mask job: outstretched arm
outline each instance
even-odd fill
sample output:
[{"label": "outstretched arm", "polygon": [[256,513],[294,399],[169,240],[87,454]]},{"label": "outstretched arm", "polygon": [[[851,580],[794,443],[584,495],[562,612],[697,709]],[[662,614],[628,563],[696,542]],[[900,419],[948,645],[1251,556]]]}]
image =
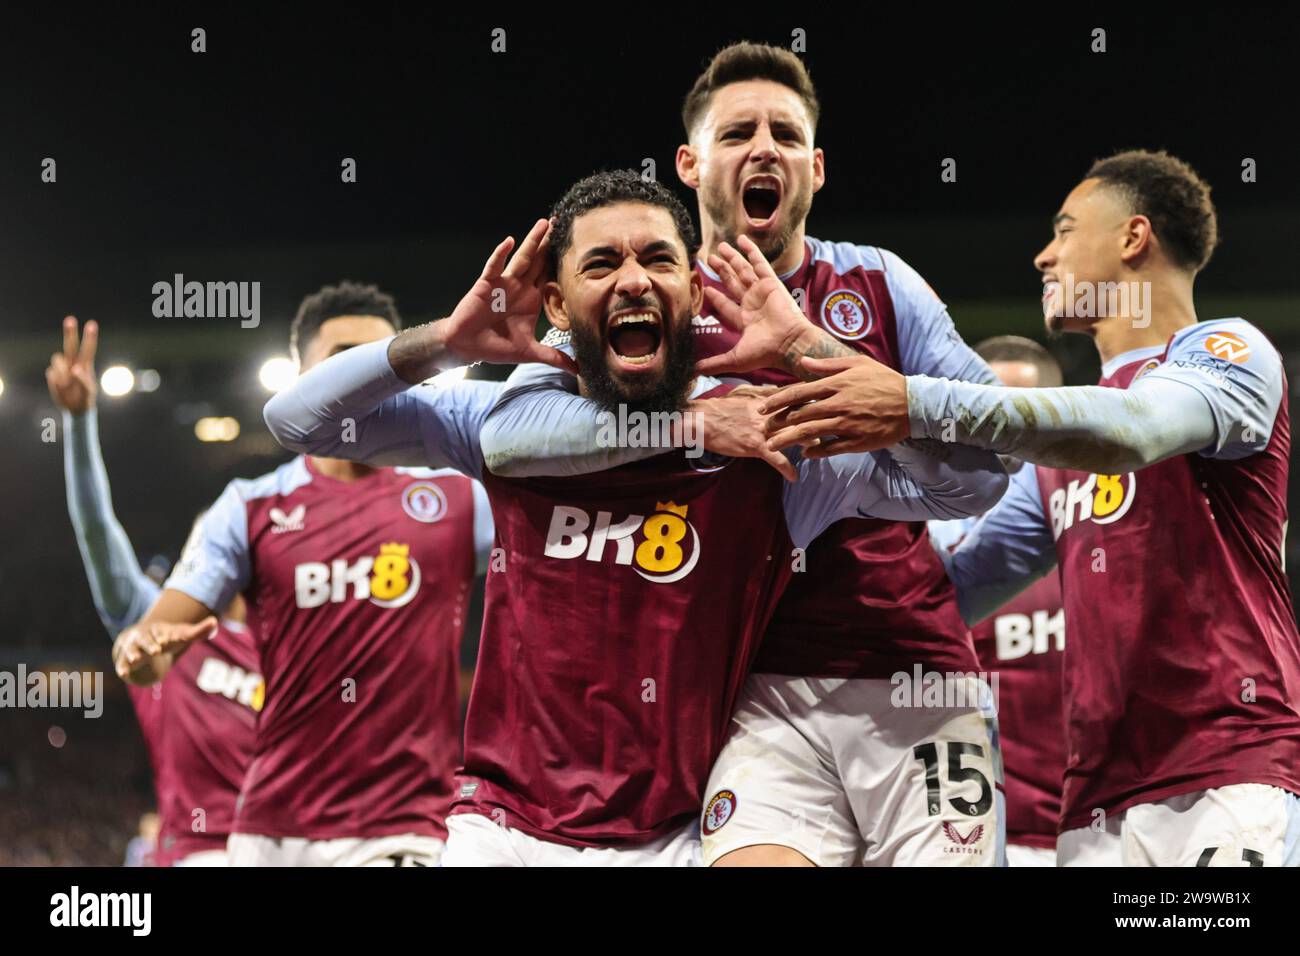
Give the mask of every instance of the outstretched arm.
[{"label": "outstretched arm", "polygon": [[139,621],[123,630],[114,642],[112,656],[116,672],[125,682],[140,686],[146,686],[162,680],[174,664],[176,658],[196,642],[210,639],[217,630],[217,619],[211,609],[182,592],[169,588],[163,590],[154,604]]},{"label": "outstretched arm", "polygon": [[107,631],[114,636],[129,622],[138,619],[156,600],[161,589],[142,571],[128,537],[113,511],[108,479],[99,448],[96,410],[92,408],[80,416],[64,411],[64,464],[67,504],[96,609]]},{"label": "outstretched arm", "polygon": [[[791,481],[796,478],[793,467],[785,455],[768,451],[753,397],[771,390],[742,386],[721,397],[695,398],[716,388],[721,383],[706,375],[699,376],[680,416],[673,420],[667,442],[631,444],[619,440],[616,416],[593,401],[577,394],[577,380],[572,375],[547,365],[533,363],[519,366],[512,374],[500,399],[489,415],[479,438],[488,470],[505,477],[568,476],[605,470],[663,453],[669,447],[686,449],[687,458],[697,458],[705,451],[732,457],[760,457]],[[568,351],[567,334],[552,330],[542,342]]]},{"label": "outstretched arm", "polygon": [[337,355],[304,373],[294,386],[270,399],[263,413],[269,428],[282,445],[297,452],[388,465],[449,466],[475,477],[481,474],[479,431],[501,388],[496,383],[464,382],[448,387],[418,386],[438,370],[470,362],[548,362],[567,369],[575,366],[567,355],[535,341],[533,331],[540,306],[549,223],[540,219],[512,258],[513,238],[502,241],[487,260],[483,272],[449,317]]},{"label": "outstretched arm", "polygon": [[803,546],[835,522],[847,517],[875,517],[898,521],[959,518],[979,514],[991,508],[1007,489],[1008,477],[996,454],[967,447],[927,441],[906,442],[888,450],[804,460],[799,461],[800,482],[786,487],[785,502],[788,525],[796,545]]},{"label": "outstretched arm", "polygon": [[1214,441],[1214,425],[1210,410],[1196,392],[1174,382],[1153,380],[1149,385],[1128,390],[1092,386],[1067,388],[1019,389],[974,385],[917,377],[909,381],[908,412],[912,434],[939,436],[947,429],[953,440],[999,451],[1050,467],[1107,472],[1136,470],[1165,459],[1205,448]]},{"label": "outstretched arm", "polygon": [[[487,470],[504,477],[569,476],[605,470],[662,453],[664,448],[646,445],[635,447],[603,439],[608,412],[597,403],[579,395],[576,376],[544,363],[530,363],[517,366],[507,381],[504,391],[487,417],[479,437]],[[559,346],[568,351],[567,334],[552,330],[542,342],[566,343]]]},{"label": "outstretched arm", "polygon": [[1239,320],[1222,320],[1189,327],[1175,335],[1163,362],[1125,389],[1090,387],[1022,389],[987,386],[899,374],[865,357],[839,363],[811,363],[830,377],[786,388],[767,401],[766,410],[775,413],[769,427],[773,447],[836,438],[813,455],[884,447],[907,436],[937,438],[1013,455],[1044,466],[1108,473],[1139,469],[1171,457],[1197,451],[1211,457],[1240,457],[1266,448],[1284,387],[1280,357],[1259,331]]},{"label": "outstretched arm", "polygon": [[217,628],[216,611],[229,605],[235,595],[246,588],[251,576],[246,505],[240,492],[241,482],[232,482],[196,524],[177,563],[158,598],[141,619],[122,631],[114,645],[114,661],[118,674],[129,683],[149,684],[164,677],[177,657],[196,641],[210,638]]},{"label": "outstretched arm", "polygon": [[99,330],[96,322],[88,321],[79,342],[77,318],[68,315],[63,322],[63,352],[54,354],[46,371],[47,386],[55,405],[62,410],[65,486],[68,510],[97,612],[109,633],[116,634],[126,623],[140,617],[156,598],[160,588],[142,572],[128,537],[113,511],[109,483],[99,444],[96,407],[97,388],[94,365]]},{"label": "outstretched arm", "polygon": [[298,453],[368,462],[376,465],[450,467],[472,477],[481,477],[482,460],[477,440],[482,424],[502,389],[501,383],[464,381],[447,386],[428,384],[413,388],[398,376],[388,357],[392,338],[352,348],[328,359],[301,375],[294,385],[271,398],[264,410],[265,423],[282,446]]}]

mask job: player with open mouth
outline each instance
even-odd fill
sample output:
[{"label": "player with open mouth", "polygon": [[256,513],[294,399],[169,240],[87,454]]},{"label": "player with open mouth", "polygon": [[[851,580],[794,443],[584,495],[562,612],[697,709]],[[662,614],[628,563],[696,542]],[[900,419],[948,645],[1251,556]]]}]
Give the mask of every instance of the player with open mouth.
[{"label": "player with open mouth", "polygon": [[[506,263],[512,240],[498,245],[479,280],[447,319],[334,357],[268,402],[265,418],[278,440],[290,447],[322,453],[449,464],[485,480],[505,564],[492,568],[485,594],[484,629],[466,724],[464,766],[443,865],[690,864],[700,857],[699,815],[710,771],[770,611],[793,574],[792,555],[842,516],[868,514],[894,519],[979,513],[999,497],[1007,480],[995,456],[905,447],[824,468],[798,463],[798,482],[788,483],[755,457],[739,457],[720,468],[696,469],[676,448],[632,465],[576,475],[507,480],[485,471],[481,437],[488,410],[453,409],[443,390],[414,387],[447,362],[559,359],[532,340],[539,305],[556,328],[574,335],[581,389],[608,410],[657,393],[663,413],[677,412],[692,396],[762,433],[748,412],[761,396],[726,394],[726,387],[694,372],[689,337],[705,293],[690,256],[696,245],[688,212],[667,189],[628,170],[595,174],[575,184]],[[730,299],[715,290],[713,304],[767,364],[793,361],[791,350],[771,346],[797,341],[800,355],[830,335],[801,319],[790,295],[752,245],[742,240],[747,258],[723,245],[715,265],[727,276]],[[562,434],[568,395],[534,405],[532,431]],[[509,315],[492,310],[495,289],[504,289]],[[356,423],[355,442],[344,439],[343,419]]]},{"label": "player with open mouth", "polygon": [[[980,667],[951,585],[920,524],[853,517],[836,525],[809,548],[806,573],[796,574],[774,613],[733,719],[732,738],[715,763],[701,825],[705,863],[727,865],[994,865],[999,859],[995,740],[977,707],[898,709],[891,704],[892,676],[901,672],[975,673]],[[879,247],[815,239],[805,232],[813,195],[825,184],[825,159],[815,140],[820,110],[811,79],[797,55],[775,47],[740,42],[720,51],[687,96],[681,112],[687,139],[676,150],[677,177],[698,195],[702,237],[694,265],[707,292],[725,286],[709,257],[722,244],[754,243],[801,306],[809,325],[827,332],[818,355],[868,355],[905,373],[987,383],[997,381],[988,367],[959,337],[944,305],[926,281],[899,256]],[[561,456],[565,475],[632,461],[656,453],[655,447],[603,447],[600,437],[601,406],[593,399],[544,432],[529,429],[531,402],[558,403],[573,380],[548,366],[519,369],[483,431],[483,448],[494,473],[516,477],[548,474]],[[721,323],[711,295],[691,328],[700,373],[739,375],[758,386],[794,382],[789,368],[770,368],[740,347],[738,331]],[[957,777],[941,780],[942,800],[927,803],[927,772],[916,749],[959,755],[966,778],[984,782],[964,789]],[[806,826],[792,826],[808,806],[829,808]],[[953,853],[953,826],[965,842]],[[746,742],[755,738],[766,742],[758,752]]]}]

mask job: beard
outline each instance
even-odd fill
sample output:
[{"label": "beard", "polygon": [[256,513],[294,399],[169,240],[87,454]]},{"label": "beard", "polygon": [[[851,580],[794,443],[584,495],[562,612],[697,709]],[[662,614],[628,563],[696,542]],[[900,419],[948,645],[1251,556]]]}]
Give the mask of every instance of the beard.
[{"label": "beard", "polygon": [[[696,376],[694,346],[691,331],[691,311],[688,307],[681,315],[672,320],[671,328],[666,330],[666,349],[664,369],[655,381],[629,386],[611,370],[605,344],[598,330],[588,323],[575,322],[571,324],[571,339],[586,395],[607,411],[616,412],[621,405],[631,412],[655,413],[680,411],[684,405],[690,385]],[[647,300],[625,300],[616,304],[612,311],[641,307],[653,308],[655,304]]]},{"label": "beard", "polygon": [[[805,182],[796,193],[787,196],[788,204],[783,213],[781,226],[776,232],[758,237],[750,236],[768,261],[772,262],[784,254],[797,233],[803,226],[812,204],[812,189],[810,183]],[[701,184],[701,202],[704,213],[713,227],[719,241],[726,241],[735,248],[739,234],[735,228],[735,202],[719,188],[710,187]]]}]

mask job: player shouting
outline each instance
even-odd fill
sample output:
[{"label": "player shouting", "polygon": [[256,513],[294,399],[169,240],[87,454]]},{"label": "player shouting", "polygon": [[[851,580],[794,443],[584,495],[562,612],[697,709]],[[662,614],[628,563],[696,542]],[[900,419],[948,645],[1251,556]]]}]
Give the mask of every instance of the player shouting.
[{"label": "player shouting", "polygon": [[[909,447],[882,456],[843,460],[829,471],[802,461],[794,485],[756,458],[698,461],[673,450],[628,466],[583,477],[510,479],[484,474],[505,565],[489,574],[483,636],[467,724],[464,778],[450,825],[446,864],[689,864],[698,852],[697,817],[709,769],[725,735],[732,708],[774,603],[791,574],[791,553],[839,517],[862,513],[894,518],[977,513],[1000,495],[1002,468],[984,453],[950,449],[946,462]],[[479,281],[449,319],[339,356],[267,404],[266,419],[281,442],[314,453],[367,455],[401,448],[479,471],[478,420],[452,422],[410,387],[445,362],[495,357],[475,350],[466,329],[503,320],[529,330],[542,303],[553,326],[572,332],[583,390],[607,407],[668,414],[679,412],[686,398],[722,391],[695,374],[691,330],[704,290],[689,253],[695,246],[689,216],[671,192],[630,172],[595,174],[572,187],[554,209],[554,281],[544,281],[543,246],[549,223],[539,222],[503,273],[509,240],[497,248]],[[747,281],[743,306],[725,306],[730,320],[746,326],[748,344],[767,343],[774,363],[779,342],[806,352],[826,337],[800,317],[787,291],[756,250],[747,261],[725,247],[733,295]],[[756,396],[717,397],[719,414],[751,422]],[[533,427],[548,431],[561,424],[542,408]],[[355,444],[340,439],[343,419],[356,421]],[[513,319],[492,313],[501,288]]]},{"label": "player shouting", "polygon": [[[232,865],[433,865],[441,854],[458,747],[457,652],[469,588],[491,542],[491,520],[481,488],[462,475],[359,465],[351,461],[300,456],[258,479],[233,481],[201,521],[159,600],[125,636],[119,667],[139,679],[151,677],[190,643],[209,615],[240,591],[245,595],[266,681],[265,701],[229,847]],[[333,354],[390,336],[401,324],[392,299],[374,287],[345,283],[304,298],[293,324],[290,345],[305,370]],[[440,401],[491,404],[499,387],[468,381],[454,393],[436,389]]]},{"label": "player shouting", "polygon": [[[736,793],[735,812],[722,818],[710,810],[703,819],[705,861],[725,865],[992,865],[997,862],[994,741],[978,708],[968,704],[898,708],[892,700],[898,674],[959,675],[980,668],[949,582],[920,522],[856,516],[840,521],[812,545],[772,617],[735,717],[735,743],[721,753],[708,796]],[[821,107],[806,68],[789,49],[739,42],[719,52],[696,81],[681,110],[687,141],[677,149],[677,174],[697,195],[703,238],[694,265],[706,289],[721,290],[721,278],[706,260],[722,241],[753,240],[822,336],[811,355],[871,355],[901,372],[986,382],[995,381],[984,362],[963,343],[937,294],[898,255],[877,247],[814,239],[805,230],[813,196],[826,182],[825,156],[814,143]],[[510,477],[571,474],[636,460],[654,451],[599,443],[601,406],[575,398],[554,429],[529,430],[533,397],[556,401],[547,391],[571,386],[567,377],[538,367],[520,369],[484,431],[483,448],[490,470]],[[756,384],[791,383],[798,366],[767,367],[760,356],[734,352],[739,332],[719,321],[712,296],[691,325],[700,371],[738,373]],[[945,767],[936,783],[918,753],[932,750]]]}]

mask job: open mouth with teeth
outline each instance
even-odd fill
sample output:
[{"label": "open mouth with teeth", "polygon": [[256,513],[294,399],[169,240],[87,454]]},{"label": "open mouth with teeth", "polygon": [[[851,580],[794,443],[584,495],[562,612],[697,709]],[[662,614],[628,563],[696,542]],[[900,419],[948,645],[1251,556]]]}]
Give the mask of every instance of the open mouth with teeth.
[{"label": "open mouth with teeth", "polygon": [[751,228],[761,228],[771,225],[779,208],[781,199],[781,183],[773,177],[757,177],[747,182],[742,191],[742,203],[748,224]]},{"label": "open mouth with teeth", "polygon": [[609,320],[606,332],[608,349],[618,368],[623,371],[636,373],[648,371],[657,365],[663,342],[663,328],[659,317],[655,312],[640,311],[620,314]]}]

